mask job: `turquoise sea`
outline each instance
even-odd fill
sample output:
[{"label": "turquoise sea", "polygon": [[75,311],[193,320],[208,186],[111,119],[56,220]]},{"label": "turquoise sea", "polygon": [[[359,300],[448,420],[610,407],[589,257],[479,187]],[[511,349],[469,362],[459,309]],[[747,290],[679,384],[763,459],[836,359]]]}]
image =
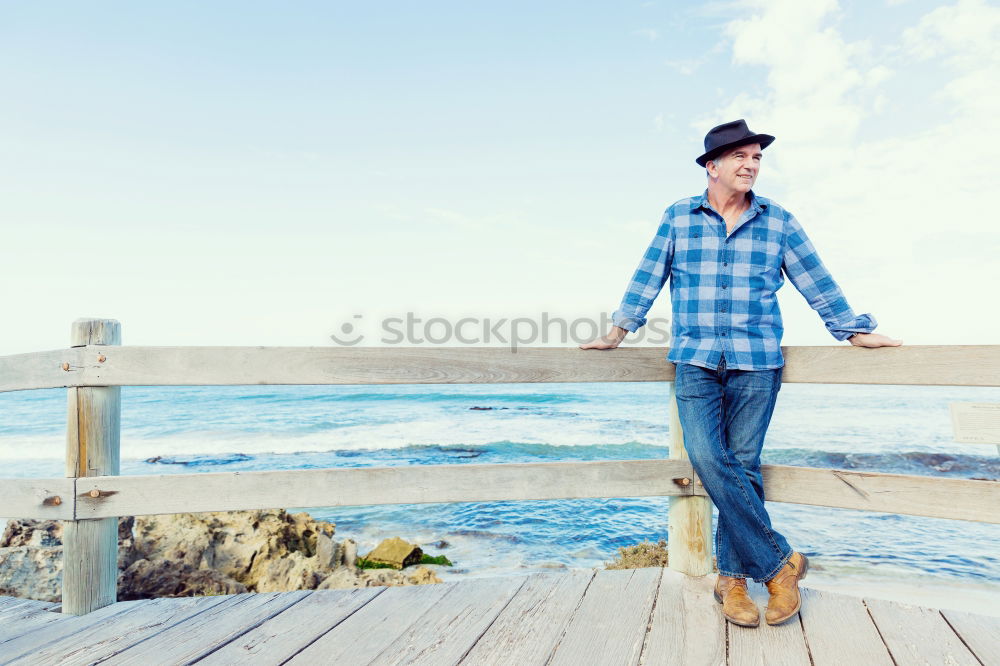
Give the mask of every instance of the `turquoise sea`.
[{"label": "turquoise sea", "polygon": [[[130,475],[281,469],[664,458],[668,452],[667,383],[553,384],[377,386],[129,387],[122,388],[122,474]],[[456,567],[439,569],[441,577],[523,574],[528,571],[602,566],[621,546],[667,538],[667,498],[609,498],[605,499],[338,507],[290,507],[336,523],[337,535],[357,539],[362,555],[385,537],[400,536],[423,545],[426,553],[448,555]],[[858,594],[1000,614],[1000,525],[768,502],[773,525],[812,560],[807,585]],[[877,471],[954,478],[1000,478],[1000,460],[994,445],[957,444],[952,437],[949,402],[1000,402],[1000,389],[787,384],[782,388],[762,458],[764,463]],[[65,441],[66,389],[0,393],[0,477],[62,476]]]}]

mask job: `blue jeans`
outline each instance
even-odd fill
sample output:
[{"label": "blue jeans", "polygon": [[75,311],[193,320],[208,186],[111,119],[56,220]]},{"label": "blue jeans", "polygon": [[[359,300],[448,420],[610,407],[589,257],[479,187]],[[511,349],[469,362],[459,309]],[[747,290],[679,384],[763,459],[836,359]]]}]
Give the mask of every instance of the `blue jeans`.
[{"label": "blue jeans", "polygon": [[724,575],[766,582],[779,572],[793,552],[784,537],[773,529],[766,507],[759,458],[781,383],[783,368],[767,370],[726,370],[724,359],[718,370],[682,363],[676,365],[675,391],[685,447],[694,469],[719,512],[715,541],[718,570]]}]

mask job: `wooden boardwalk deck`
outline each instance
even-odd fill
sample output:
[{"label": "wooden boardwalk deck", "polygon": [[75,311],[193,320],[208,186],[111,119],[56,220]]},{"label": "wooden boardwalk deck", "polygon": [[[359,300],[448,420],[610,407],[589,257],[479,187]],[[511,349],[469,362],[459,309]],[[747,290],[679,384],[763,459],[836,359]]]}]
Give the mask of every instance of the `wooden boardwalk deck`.
[{"label": "wooden boardwalk deck", "polygon": [[[799,616],[777,627],[742,628],[725,622],[711,592],[715,577],[692,578],[667,569],[590,570],[500,578],[475,579],[423,586],[254,594],[120,602],[79,618],[52,611],[57,605],[0,596],[0,664],[323,664],[566,664],[579,665],[740,664],[1000,664],[1000,618],[827,593],[803,587],[804,604]],[[751,583],[750,587],[763,612],[768,597],[763,586]]]}]

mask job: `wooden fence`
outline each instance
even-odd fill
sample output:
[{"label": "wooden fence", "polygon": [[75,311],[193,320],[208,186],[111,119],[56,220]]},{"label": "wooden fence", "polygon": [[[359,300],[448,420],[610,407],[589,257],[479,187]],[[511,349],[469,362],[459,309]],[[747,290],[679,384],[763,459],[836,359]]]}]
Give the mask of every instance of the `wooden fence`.
[{"label": "wooden fence", "polygon": [[[579,462],[487,464],[129,476],[120,476],[120,386],[213,385],[294,385],[656,381],[673,383],[674,368],[661,348],[621,348],[611,352],[570,348],[480,348],[122,347],[120,325],[116,320],[82,319],[73,322],[70,348],[0,357],[0,391],[68,387],[66,478],[49,479],[0,479],[0,516],[64,520],[63,613],[84,614],[116,601],[117,516],[292,507],[613,497],[670,496],[669,523],[670,567],[693,576],[711,572],[711,504],[683,449],[683,439],[672,394],[670,459]],[[1000,523],[1000,482],[774,465],[762,466],[767,500],[943,518]],[[1000,345],[988,346],[912,346],[872,349],[849,347],[784,347],[784,383],[1000,386]]]}]

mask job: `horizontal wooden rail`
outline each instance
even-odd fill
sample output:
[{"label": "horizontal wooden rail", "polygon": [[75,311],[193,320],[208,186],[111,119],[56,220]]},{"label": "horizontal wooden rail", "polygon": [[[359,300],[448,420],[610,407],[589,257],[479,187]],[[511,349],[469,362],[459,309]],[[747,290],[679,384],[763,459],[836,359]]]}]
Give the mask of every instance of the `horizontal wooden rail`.
[{"label": "horizontal wooden rail", "polygon": [[0,479],[0,518],[28,518],[62,520],[72,520],[74,515],[75,480],[71,478],[41,479],[35,478],[15,478],[13,479]]},{"label": "horizontal wooden rail", "polygon": [[74,386],[75,379],[80,373],[86,348],[81,347],[47,351],[34,352],[14,355],[0,356],[0,392]]},{"label": "horizontal wooden rail", "polygon": [[[4,515],[12,505],[15,516],[84,519],[120,516],[271,508],[591,498],[706,495],[688,460],[647,460],[535,463],[425,465],[396,467],[91,477],[76,478],[75,501],[65,501],[61,507],[43,506],[43,500],[55,492],[65,493],[72,479],[15,480],[20,486],[6,491],[8,480],[0,481],[5,497],[16,503],[2,505]],[[768,501],[792,503],[993,523],[1000,523],[1000,482],[772,465],[762,467]],[[687,478],[691,483],[674,481]]]},{"label": "horizontal wooden rail", "polygon": [[[556,347],[505,348],[483,347],[163,347],[89,345],[76,348],[0,357],[0,391],[61,387],[183,385],[314,385],[673,381],[674,365],[665,361],[667,348],[627,347],[609,351]],[[896,348],[869,349],[844,346],[783,347],[786,363],[784,383],[914,385],[1000,386],[1000,345],[903,346]]]},{"label": "horizontal wooden rail", "polygon": [[302,470],[138,476],[88,477],[77,486],[78,516],[83,518],[125,515],[297,507],[554,499],[647,496],[691,495],[693,483],[685,485],[673,482],[673,478],[692,478],[691,464],[683,460],[658,460],[533,463],[423,465],[394,467]]},{"label": "horizontal wooden rail", "polygon": [[944,478],[939,477],[813,468],[779,465],[762,465],[766,499],[771,501],[981,522],[1000,523],[1000,481]]}]

